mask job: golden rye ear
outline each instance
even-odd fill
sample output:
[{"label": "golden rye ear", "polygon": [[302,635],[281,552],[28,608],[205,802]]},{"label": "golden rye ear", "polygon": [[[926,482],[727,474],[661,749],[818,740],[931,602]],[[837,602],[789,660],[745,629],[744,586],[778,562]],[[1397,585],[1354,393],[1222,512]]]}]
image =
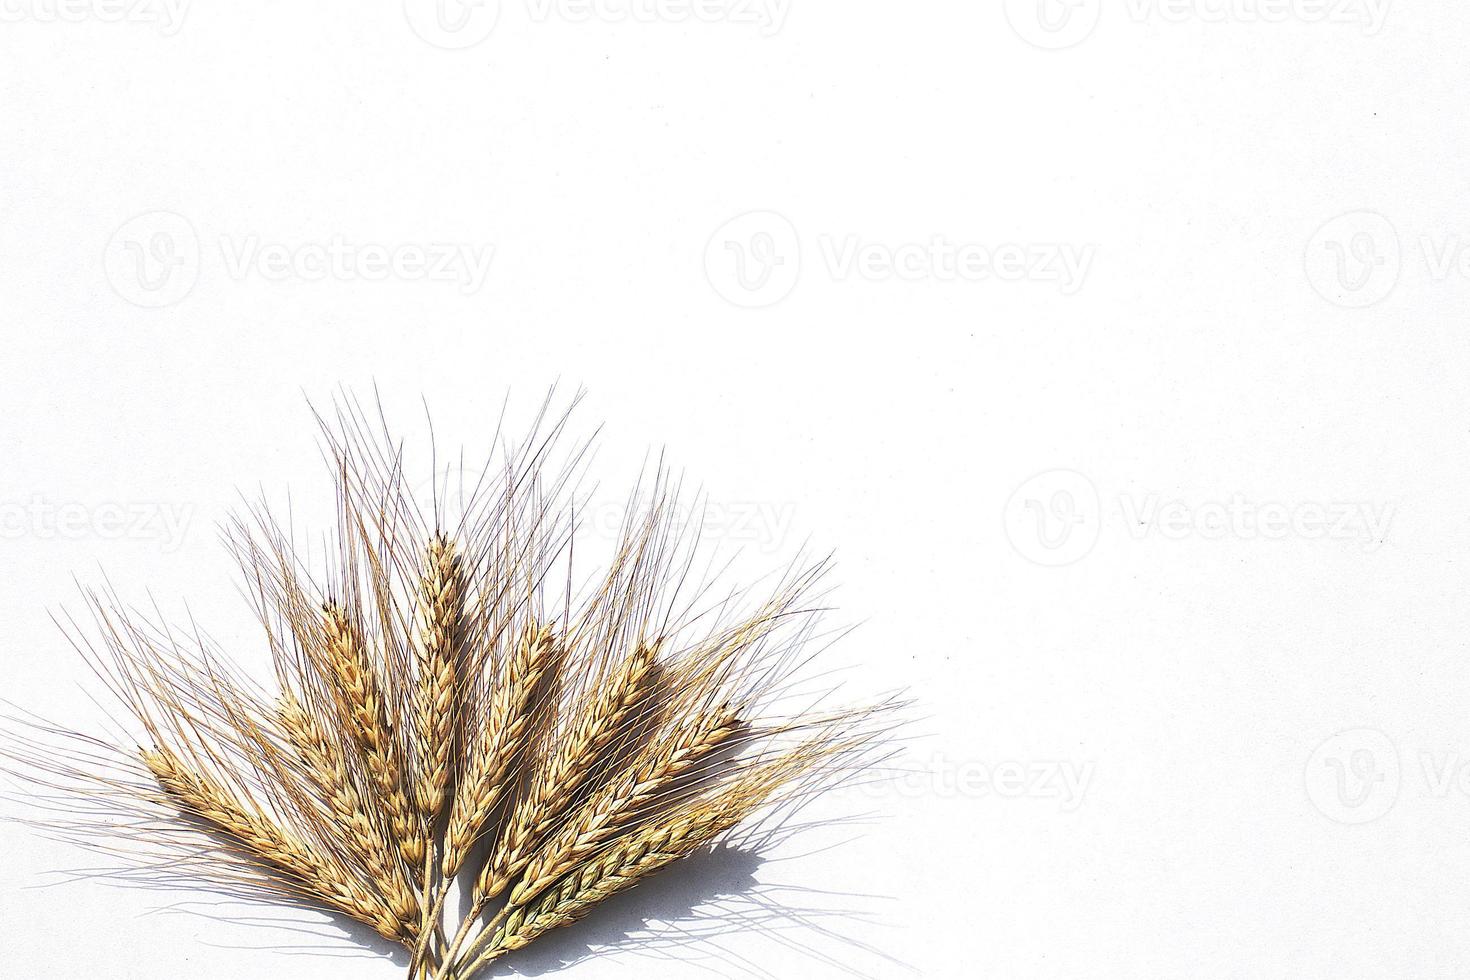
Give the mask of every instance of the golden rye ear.
[{"label": "golden rye ear", "polygon": [[414,649],[417,673],[413,697],[414,729],[414,802],[423,823],[431,825],[440,817],[450,785],[457,735],[460,690],[459,673],[462,668],[463,619],[466,588],[463,567],[454,544],[442,531],[434,535],[425,554],[419,584],[419,623]]},{"label": "golden rye ear", "polygon": [[632,727],[658,707],[649,703],[656,671],[657,644],[642,644],[574,708],[567,730],[531,776],[531,785],[521,797],[476,882],[476,903],[481,907],[500,896],[531,859],[534,848],[541,844],[596,772],[598,764],[613,746],[630,735]]},{"label": "golden rye ear", "polygon": [[[45,724],[18,722],[0,749],[14,773],[68,802],[58,830],[135,862],[145,878],[270,902],[297,901],[337,912],[412,950],[409,976],[462,980],[772,807],[797,803],[827,780],[859,774],[885,735],[894,703],[853,710],[783,714],[821,613],[810,600],[828,565],[794,568],[764,597],[738,591],[710,602],[712,582],[692,583],[700,530],[680,522],[677,494],[663,469],[630,499],[628,516],[600,577],[572,573],[581,444],[560,467],[552,462],[567,419],[542,412],[523,444],[457,481],[471,490],[451,505],[435,474],[432,499],[422,501],[405,474],[402,446],[350,400],[321,426],[336,487],[337,527],[327,558],[314,564],[262,503],[232,522],[229,539],[274,659],[276,684],[267,690],[201,633],[143,620],[112,594],[86,593],[94,623],[69,626],[74,643],[136,726],[132,738],[119,744]],[[468,888],[469,914],[448,922],[449,897]],[[565,583],[591,581],[580,594]]]},{"label": "golden rye ear", "polygon": [[451,815],[444,851],[443,872],[448,877],[458,872],[496,807],[512,786],[517,758],[537,736],[533,726],[539,716],[535,700],[555,662],[559,646],[550,627],[527,626],[503,665],[492,688],[483,723],[476,728]]}]

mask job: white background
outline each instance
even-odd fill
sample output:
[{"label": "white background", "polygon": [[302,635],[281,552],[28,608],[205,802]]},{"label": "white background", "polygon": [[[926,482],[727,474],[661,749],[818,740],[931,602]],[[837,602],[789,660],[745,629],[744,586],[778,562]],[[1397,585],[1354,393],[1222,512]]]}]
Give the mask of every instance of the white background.
[{"label": "white background", "polygon": [[[213,526],[256,487],[322,504],[327,489],[305,400],[372,386],[410,424],[428,395],[442,442],[482,442],[507,390],[526,405],[554,382],[590,390],[580,420],[607,424],[598,476],[620,487],[653,445],[740,516],[716,531],[776,564],[803,545],[838,551],[841,616],[863,625],[836,650],[855,692],[910,685],[924,713],[905,748],[912,774],[886,790],[830,800],[821,814],[871,813],[842,846],[660,891],[519,964],[522,971],[576,977],[693,976],[639,933],[602,957],[584,955],[659,914],[688,930],[701,890],[865,915],[821,923],[872,948],[804,929],[736,931],[699,963],[731,975],[921,977],[1463,977],[1470,966],[1470,638],[1466,299],[1470,299],[1466,15],[1460,3],[1281,0],[754,3],[598,7],[525,0],[469,9],[457,34],[425,3],[191,4],[178,15],[150,2],[6,0],[0,25],[0,574],[4,696],[65,719],[86,714],[82,668],[47,617],[104,572],[128,597],[190,606],[248,659],[261,653]],[[0,908],[8,976],[393,978],[400,968],[335,940],[227,922],[239,909],[161,915],[183,896],[52,881],[88,856],[0,826]],[[447,276],[414,263],[449,249]]]}]

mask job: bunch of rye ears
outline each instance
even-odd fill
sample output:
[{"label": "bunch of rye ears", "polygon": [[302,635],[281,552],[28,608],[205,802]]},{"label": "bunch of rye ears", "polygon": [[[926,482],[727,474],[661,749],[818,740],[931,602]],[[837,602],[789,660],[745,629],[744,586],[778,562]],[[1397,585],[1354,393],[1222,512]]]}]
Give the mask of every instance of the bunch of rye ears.
[{"label": "bunch of rye ears", "polygon": [[784,815],[816,793],[873,767],[895,703],[830,710],[823,699],[800,696],[793,678],[819,638],[813,592],[827,565],[793,566],[767,591],[715,593],[694,523],[678,519],[678,492],[660,466],[648,493],[635,491],[604,571],[578,579],[570,559],[579,530],[574,498],[587,442],[549,462],[568,419],[540,414],[529,437],[478,472],[460,466],[433,479],[432,503],[422,502],[405,478],[401,445],[350,401],[321,426],[337,492],[337,526],[316,568],[262,502],[247,509],[224,529],[268,641],[276,682],[267,687],[252,680],[196,627],[177,629],[123,606],[112,591],[85,593],[92,623],[64,622],[68,635],[124,710],[112,737],[85,736],[31,717],[14,718],[2,751],[47,813],[35,826],[124,859],[114,873],[262,901],[303,903],[348,917],[408,949],[409,977],[463,980],[685,856],[729,838],[737,826]]}]

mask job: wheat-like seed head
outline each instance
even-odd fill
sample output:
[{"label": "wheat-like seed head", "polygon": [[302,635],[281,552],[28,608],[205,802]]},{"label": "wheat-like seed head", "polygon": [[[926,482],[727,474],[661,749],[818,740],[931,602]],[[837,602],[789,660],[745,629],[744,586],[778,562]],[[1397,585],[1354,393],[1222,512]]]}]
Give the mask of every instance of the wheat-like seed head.
[{"label": "wheat-like seed head", "polygon": [[249,810],[212,778],[186,765],[173,751],[162,747],[142,752],[142,759],[163,790],[187,813],[201,819],[263,863],[278,869],[303,897],[319,901],[377,929],[386,938],[397,940],[412,938],[416,925],[414,918],[398,918],[376,894],[353,880],[294,835],[261,815]]},{"label": "wheat-like seed head", "polygon": [[526,946],[548,931],[571,924],[608,898],[630,888],[670,864],[716,841],[766,804],[784,786],[815,770],[823,761],[851,747],[816,738],[765,761],[751,764],[723,786],[683,802],[644,826],[635,829],[582,862],[535,901],[527,905],[509,904],[500,926],[485,935],[457,963],[446,963],[442,976],[465,980],[500,957]]},{"label": "wheat-like seed head", "polygon": [[419,590],[419,632],[414,645],[418,672],[414,703],[417,770],[414,785],[414,802],[423,821],[433,824],[442,810],[450,784],[459,709],[459,677],[465,596],[464,569],[453,542],[440,532],[433,537],[426,554]]},{"label": "wheat-like seed head", "polygon": [[386,728],[386,717],[382,694],[368,650],[344,609],[333,602],[322,606],[326,661],[331,680],[335,681],[339,706],[355,737],[365,752],[386,757],[390,754],[390,734]]},{"label": "wheat-like seed head", "polygon": [[312,781],[324,797],[327,812],[344,831],[346,847],[362,862],[379,894],[399,922],[415,922],[420,914],[419,904],[392,840],[374,818],[358,790],[339,743],[324,730],[321,724],[294,695],[288,692],[281,697],[278,720]]},{"label": "wheat-like seed head", "polygon": [[[0,727],[30,726],[19,745],[0,738],[0,766],[18,761],[53,813],[58,799],[71,802],[55,830],[124,859],[141,881],[212,889],[260,901],[301,900],[347,915],[410,948],[410,979],[460,980],[749,820],[774,800],[799,804],[792,787],[816,773],[859,772],[879,712],[817,712],[820,696],[794,687],[819,617],[815,588],[827,565],[792,566],[767,596],[726,590],[704,566],[695,526],[680,523],[677,490],[663,466],[635,495],[603,575],[589,576],[571,561],[581,508],[571,469],[550,473],[551,447],[565,419],[479,472],[437,473],[431,509],[410,489],[401,446],[351,403],[323,433],[337,493],[337,530],[320,562],[262,503],[230,525],[229,539],[268,642],[277,684],[266,688],[249,679],[203,631],[148,621],[111,594],[86,593],[95,622],[68,633],[125,713],[126,737],[105,739],[0,717]],[[468,889],[471,909],[454,932],[449,897]],[[506,898],[489,924],[480,918],[492,900]],[[492,845],[478,864],[469,859],[481,841]],[[462,498],[451,506],[446,490],[459,482]]]},{"label": "wheat-like seed head", "polygon": [[634,834],[566,877],[561,883],[530,907],[513,909],[489,949],[489,959],[522,948],[546,932],[572,923],[601,902],[676,860],[705,845],[741,820],[738,811],[704,807]]},{"label": "wheat-like seed head", "polygon": [[659,644],[639,643],[608,677],[600,690],[594,688],[579,707],[569,730],[558,738],[558,742],[534,775],[530,791],[520,799],[480,879],[480,893],[486,900],[498,896],[531,859],[534,848],[545,838],[596,771],[600,760],[614,743],[628,735],[628,726],[651,692],[658,658]]},{"label": "wheat-like seed head", "polygon": [[341,711],[361,749],[363,766],[370,776],[379,803],[386,811],[401,854],[410,869],[421,869],[427,849],[426,833],[421,820],[411,807],[403,786],[400,756],[376,673],[366,645],[344,609],[330,602],[324,607],[323,626],[326,642],[326,660],[334,681]]},{"label": "wheat-like seed head", "polygon": [[536,718],[535,700],[556,658],[557,641],[551,626],[527,626],[512,648],[511,655],[502,663],[477,737],[469,750],[447,830],[442,865],[444,876],[453,876],[463,865],[470,850],[492,812],[510,790],[509,777]]},{"label": "wheat-like seed head", "polygon": [[518,907],[528,902],[638,816],[641,811],[717,749],[739,730],[740,722],[737,710],[726,705],[713,711],[671,741],[656,745],[637,766],[593,795],[569,820],[564,828],[528,861],[522,879],[511,893],[509,903]]}]

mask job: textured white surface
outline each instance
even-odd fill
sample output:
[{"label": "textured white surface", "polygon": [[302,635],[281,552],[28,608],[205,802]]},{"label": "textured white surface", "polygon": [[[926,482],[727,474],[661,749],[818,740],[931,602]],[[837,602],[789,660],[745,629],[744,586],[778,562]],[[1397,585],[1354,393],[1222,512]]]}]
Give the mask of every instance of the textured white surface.
[{"label": "textured white surface", "polygon": [[[804,542],[838,549],[842,612],[865,624],[839,648],[858,691],[911,683],[927,714],[909,761],[924,773],[883,794],[833,801],[824,815],[871,810],[877,819],[844,847],[673,881],[520,963],[534,974],[714,894],[858,911],[876,920],[827,923],[878,952],[800,931],[727,935],[701,965],[787,977],[1077,978],[1460,978],[1470,969],[1470,721],[1469,332],[1466,14],[1452,3],[1113,3],[1057,2],[712,4],[716,22],[671,22],[679,4],[595,8],[505,2],[489,36],[458,51],[484,31],[479,7],[456,35],[419,3],[190,4],[181,22],[109,22],[109,4],[12,0],[0,21],[0,574],[4,695],[61,718],[85,715],[81,668],[46,616],[103,568],[129,596],[179,597],[247,658],[260,652],[212,529],[241,491],[289,489],[308,511],[325,487],[302,397],[375,382],[406,420],[428,392],[444,439],[477,438],[509,385],[529,398],[557,379],[591,389],[583,418],[609,422],[601,476],[616,485],[655,444],[735,511],[724,529],[776,562]],[[342,945],[193,915],[154,914],[182,897],[81,883],[29,890],[86,855],[0,825],[0,906],[7,976],[393,978],[391,963],[332,958]],[[690,977],[689,966],[626,952],[573,964],[558,977]],[[188,516],[182,532],[117,533],[115,509]],[[824,893],[749,893],[749,877]],[[418,263],[450,246],[445,278]],[[250,948],[321,945],[321,956]]]}]

